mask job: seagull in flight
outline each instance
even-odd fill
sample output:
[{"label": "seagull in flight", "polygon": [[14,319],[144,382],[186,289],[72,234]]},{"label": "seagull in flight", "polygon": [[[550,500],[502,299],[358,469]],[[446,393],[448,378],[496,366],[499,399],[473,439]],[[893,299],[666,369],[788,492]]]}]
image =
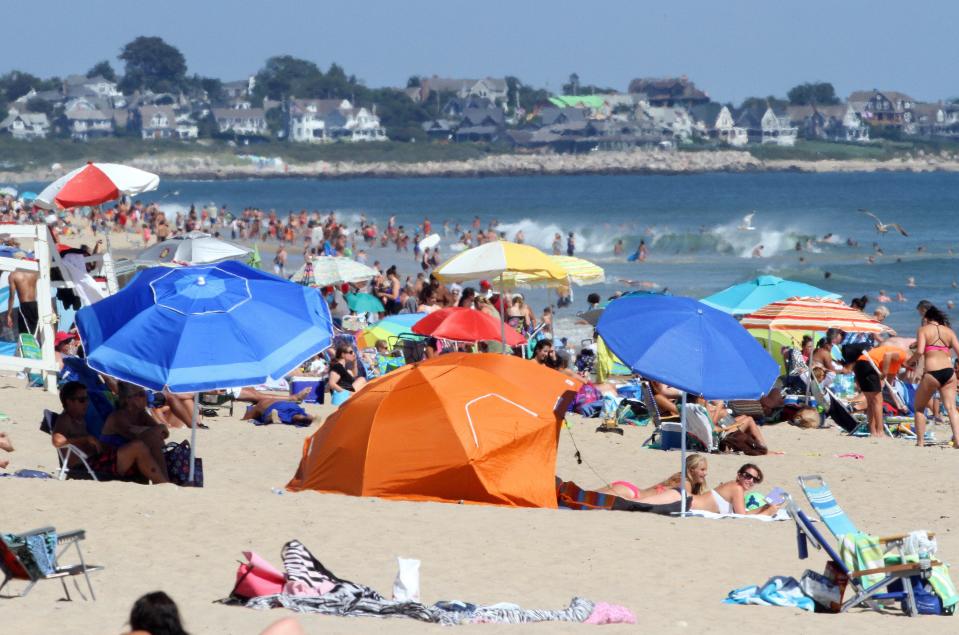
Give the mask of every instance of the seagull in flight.
[{"label": "seagull in flight", "polygon": [[860,207],[858,211],[859,211],[871,217],[875,222],[875,228],[878,233],[883,234],[887,233],[890,229],[894,229],[899,232],[903,236],[908,236],[908,234],[900,224],[896,223],[884,223],[874,214],[868,210]]},{"label": "seagull in flight", "polygon": [[756,229],[752,224],[752,219],[755,215],[755,211],[754,211],[744,216],[741,223],[737,228],[741,231],[751,231]]}]

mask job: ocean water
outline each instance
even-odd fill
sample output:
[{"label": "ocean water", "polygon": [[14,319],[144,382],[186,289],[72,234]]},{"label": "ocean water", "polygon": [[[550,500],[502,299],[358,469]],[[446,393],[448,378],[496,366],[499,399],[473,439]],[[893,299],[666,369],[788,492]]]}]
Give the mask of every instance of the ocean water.
[{"label": "ocean water", "polygon": [[[477,215],[485,226],[494,218],[510,240],[521,229],[527,242],[549,250],[554,233],[576,232],[577,254],[604,266],[608,282],[592,287],[576,287],[574,306],[558,314],[568,328],[576,311],[584,309],[586,295],[594,290],[605,296],[640,283],[699,298],[760,274],[772,274],[813,284],[841,294],[847,300],[865,294],[871,299],[867,311],[874,309],[880,289],[891,296],[889,324],[906,336],[918,326],[914,306],[920,298],[945,306],[949,300],[959,301],[957,257],[959,242],[955,224],[959,207],[959,174],[864,173],[842,174],[771,173],[714,174],[670,176],[554,176],[532,177],[314,180],[162,181],[159,191],[141,198],[157,200],[169,210],[211,203],[237,211],[251,205],[284,214],[302,209],[338,212],[347,223],[355,223],[361,213],[383,225],[391,214],[409,230],[427,217],[441,234],[443,221],[466,228]],[[392,248],[373,252],[371,257],[409,272],[418,270],[410,254],[397,254]],[[869,208],[885,222],[899,222],[909,232],[906,238],[893,231],[879,236],[868,217],[856,209]],[[650,248],[646,263],[625,261],[642,238]],[[533,290],[528,297],[538,312],[551,300],[544,290]],[[738,229],[744,215],[754,211],[752,232]],[[441,252],[448,257],[456,237],[450,235],[441,242]],[[614,257],[613,246],[617,239],[624,240],[625,256]],[[763,258],[750,257],[757,245],[763,245]],[[267,264],[274,247],[261,247]],[[899,291],[906,300],[895,301]],[[875,243],[884,251],[876,255]]]}]

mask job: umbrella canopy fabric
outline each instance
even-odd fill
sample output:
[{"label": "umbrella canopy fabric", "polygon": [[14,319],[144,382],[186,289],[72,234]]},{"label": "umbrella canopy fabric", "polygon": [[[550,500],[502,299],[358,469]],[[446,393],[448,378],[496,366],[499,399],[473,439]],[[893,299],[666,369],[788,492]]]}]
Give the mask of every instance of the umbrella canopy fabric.
[{"label": "umbrella canopy fabric", "polygon": [[194,231],[181,236],[177,236],[155,244],[142,251],[135,259],[136,264],[152,265],[169,263],[204,264],[245,256],[251,252],[249,248],[217,238],[203,232]]},{"label": "umbrella canopy fabric", "polygon": [[357,342],[360,347],[367,348],[374,347],[378,340],[383,340],[388,342],[391,338],[396,339],[403,335],[413,334],[412,326],[426,315],[425,313],[413,313],[411,314],[400,314],[387,317],[364,329],[357,337]]},{"label": "umbrella canopy fabric", "polygon": [[[463,307],[447,307],[428,314],[412,326],[412,331],[417,334],[450,340],[467,342],[500,340],[504,331],[502,322],[481,311]],[[526,343],[526,339],[513,328],[505,328],[505,338],[508,346],[519,346]]]},{"label": "umbrella canopy fabric", "polygon": [[746,329],[796,330],[808,332],[815,331],[824,331],[830,328],[837,328],[849,332],[880,333],[889,329],[878,321],[836,299],[805,297],[796,297],[771,303],[741,319],[741,324]]},{"label": "umbrella canopy fabric", "polygon": [[348,306],[353,312],[362,313],[372,312],[377,313],[385,311],[385,308],[380,300],[374,295],[367,293],[349,293],[344,296]]},{"label": "umbrella canopy fabric", "polygon": [[500,240],[486,243],[459,253],[440,265],[433,274],[443,282],[460,282],[485,278],[494,278],[508,272],[527,274],[541,280],[565,283],[568,274],[561,266],[540,250],[532,246]]},{"label": "umbrella canopy fabric", "polygon": [[440,235],[436,233],[432,233],[419,241],[418,245],[421,250],[430,249],[436,246],[440,243],[441,239]]},{"label": "umbrella canopy fabric", "polygon": [[155,174],[121,164],[107,163],[89,163],[84,166],[76,169],[61,177],[49,185],[36,197],[34,204],[45,209],[52,209],[56,207],[67,209],[84,206],[95,206],[118,198],[122,195],[132,196],[157,189],[160,178]]},{"label": "umbrella canopy fabric", "polygon": [[596,327],[610,350],[635,372],[693,394],[717,399],[757,399],[768,391],[778,376],[778,365],[750,334],[729,315],[687,297],[654,295],[622,297],[608,304]]},{"label": "umbrella canopy fabric", "polygon": [[123,290],[77,312],[76,320],[89,366],[101,373],[155,390],[168,389],[173,392],[193,392],[260,384],[283,375],[331,345],[332,323],[327,305],[317,291],[284,280],[231,260],[219,264],[178,268],[158,267],[142,270]]},{"label": "umbrella canopy fabric", "polygon": [[566,408],[582,382],[526,359],[504,355],[454,353],[403,367],[372,381],[344,403],[304,445],[301,463],[287,488],[293,491],[312,490],[398,499],[480,503],[529,507],[556,508],[555,477],[558,437]]},{"label": "umbrella canopy fabric", "polygon": [[315,258],[311,263],[306,263],[291,277],[294,282],[316,286],[326,286],[344,283],[354,283],[369,280],[379,274],[375,269],[350,258],[342,257],[323,256]]},{"label": "umbrella canopy fabric", "polygon": [[[601,267],[585,259],[567,256],[548,255],[548,257],[561,267],[566,272],[568,280],[580,286],[585,286],[605,282],[605,272]],[[504,281],[507,286],[527,287],[540,286],[558,286],[567,284],[567,280],[557,280],[550,278],[544,278],[535,274],[516,272],[509,272],[503,275]]]},{"label": "umbrella canopy fabric", "polygon": [[737,284],[701,300],[704,304],[733,315],[744,315],[755,311],[773,302],[799,296],[804,297],[840,298],[840,295],[800,282],[792,281],[769,275],[763,275],[751,280]]}]

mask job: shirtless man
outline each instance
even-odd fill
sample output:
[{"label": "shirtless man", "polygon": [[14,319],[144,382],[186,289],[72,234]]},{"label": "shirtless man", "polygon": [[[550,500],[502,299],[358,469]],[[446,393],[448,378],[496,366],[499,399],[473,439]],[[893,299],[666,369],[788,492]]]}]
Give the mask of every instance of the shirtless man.
[{"label": "shirtless man", "polygon": [[39,320],[37,297],[37,283],[39,276],[38,272],[23,270],[15,270],[9,274],[8,282],[11,292],[8,297],[8,306],[6,318],[8,328],[14,328],[14,295],[19,299],[19,307],[16,321],[19,333],[37,333],[37,327]]},{"label": "shirtless man", "polygon": [[[80,382],[68,382],[60,389],[60,399],[64,409],[55,421],[52,437],[53,445],[59,448],[71,443],[88,454],[88,461],[95,472],[106,473],[116,476],[126,476],[132,473],[134,468],[155,484],[168,483],[165,466],[165,462],[158,463],[152,455],[144,442],[139,440],[130,441],[119,448],[107,445],[88,433],[84,421],[88,398],[86,388]],[[79,462],[79,457],[71,457],[71,463]]]},{"label": "shirtless man", "polygon": [[107,418],[101,435],[113,435],[132,442],[138,440],[144,443],[160,468],[162,474],[166,477],[166,465],[163,451],[169,432],[167,426],[155,420],[147,411],[147,396],[144,388],[125,382],[118,382],[118,408]]}]

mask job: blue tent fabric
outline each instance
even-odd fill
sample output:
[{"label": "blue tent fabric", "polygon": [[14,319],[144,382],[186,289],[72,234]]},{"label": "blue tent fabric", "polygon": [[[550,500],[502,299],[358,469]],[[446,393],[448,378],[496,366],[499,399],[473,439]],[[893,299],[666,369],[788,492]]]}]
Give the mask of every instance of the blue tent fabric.
[{"label": "blue tent fabric", "polygon": [[611,351],[636,373],[696,395],[721,399],[757,399],[768,391],[778,376],[779,366],[754,338],[729,315],[707,306],[692,298],[678,296],[647,295],[621,298],[609,303],[596,327]]},{"label": "blue tent fabric", "polygon": [[702,299],[703,303],[718,310],[735,315],[747,315],[773,302],[794,297],[814,297],[841,298],[839,294],[830,292],[805,283],[787,280],[772,275],[763,275],[751,280],[734,285],[717,293]]},{"label": "blue tent fabric", "polygon": [[141,271],[122,291],[78,311],[76,321],[89,366],[96,371],[158,391],[189,392],[254,385],[282,376],[329,346],[333,332],[329,309],[317,291],[234,261],[180,268],[156,267]]}]

